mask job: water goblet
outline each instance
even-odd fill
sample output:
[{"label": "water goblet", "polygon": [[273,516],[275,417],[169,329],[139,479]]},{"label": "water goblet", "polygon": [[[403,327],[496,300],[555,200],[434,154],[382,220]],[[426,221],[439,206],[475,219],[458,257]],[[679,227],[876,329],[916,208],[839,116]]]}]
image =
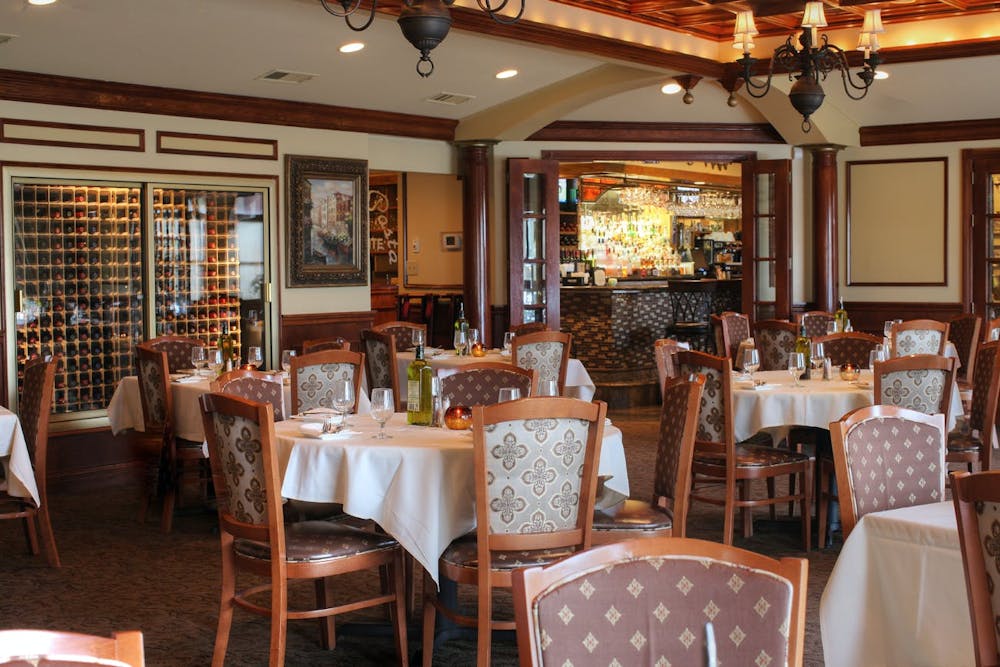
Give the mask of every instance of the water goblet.
[{"label": "water goblet", "polygon": [[289,350],[283,350],[281,356],[281,366],[283,370],[286,374],[290,373],[291,367],[291,362],[292,358],[296,356],[296,350],[287,349]]},{"label": "water goblet", "polygon": [[463,356],[468,343],[468,339],[467,330],[459,329],[454,332],[454,346],[457,356]]},{"label": "water goblet", "polygon": [[760,368],[760,362],[759,351],[754,347],[748,347],[743,350],[742,361],[742,367],[747,373],[750,381],[751,387],[754,387],[753,373]]},{"label": "water goblet", "polygon": [[512,346],[513,340],[515,336],[514,332],[508,331],[504,333],[503,344],[503,355],[510,356],[512,350]]},{"label": "water goblet", "polygon": [[541,380],[539,383],[539,387],[538,396],[559,396],[558,383],[556,380]]},{"label": "water goblet", "polygon": [[885,338],[891,338],[891,334],[893,325],[895,320],[887,320],[884,324],[884,328],[883,330]]},{"label": "water goblet", "polygon": [[500,403],[517,400],[520,399],[520,390],[515,387],[504,387],[499,390],[498,401]]},{"label": "water goblet", "polygon": [[255,371],[262,365],[263,360],[262,355],[262,351],[260,346],[249,346],[247,353],[247,364],[252,366]]},{"label": "water goblet", "polygon": [[207,361],[205,348],[200,346],[191,347],[191,360],[193,368],[198,372],[205,367]]},{"label": "water goblet", "polygon": [[821,342],[811,342],[810,347],[810,362],[813,371],[818,371],[822,372],[825,361],[825,353],[824,344]]},{"label": "water goblet", "polygon": [[341,416],[341,428],[346,427],[350,425],[347,419],[347,414],[354,405],[355,401],[353,381],[343,378],[335,381],[333,387],[333,394],[332,401],[334,410]]},{"label": "water goblet", "polygon": [[224,364],[222,351],[217,349],[209,349],[206,353],[207,365],[211,372],[212,376],[218,376]]},{"label": "water goblet", "polygon": [[424,347],[426,343],[424,330],[420,329],[414,329],[412,333],[411,341],[414,348],[417,347]]},{"label": "water goblet", "polygon": [[799,381],[799,379],[805,370],[805,365],[804,354],[800,352],[790,352],[788,359],[788,371],[793,379],[793,386],[798,387],[804,386]]},{"label": "water goblet", "polygon": [[826,331],[827,335],[838,333],[837,328],[837,324],[836,320],[832,320],[827,323]]},{"label": "water goblet", "polygon": [[371,416],[379,425],[379,431],[375,438],[380,440],[392,438],[393,436],[386,434],[384,430],[385,424],[392,416],[394,412],[394,396],[391,388],[382,387],[372,388],[371,401]]}]

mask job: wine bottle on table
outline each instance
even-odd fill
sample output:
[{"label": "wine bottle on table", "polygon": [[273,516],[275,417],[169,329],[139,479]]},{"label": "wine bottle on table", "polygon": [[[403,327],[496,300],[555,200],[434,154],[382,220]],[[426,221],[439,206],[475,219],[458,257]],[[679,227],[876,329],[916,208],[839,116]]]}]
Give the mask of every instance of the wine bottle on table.
[{"label": "wine bottle on table", "polygon": [[846,309],[844,307],[842,296],[839,300],[839,307],[834,314],[837,332],[845,332],[848,318]]},{"label": "wine bottle on table", "polygon": [[232,370],[233,355],[234,349],[233,341],[229,333],[227,321],[223,321],[220,326],[220,334],[217,343],[218,348],[221,352],[223,361],[222,372]]},{"label": "wine bottle on table", "polygon": [[811,366],[810,362],[811,352],[810,338],[806,334],[804,324],[800,324],[800,331],[795,341],[794,348],[794,352],[803,354],[803,357],[807,376],[808,378]]},{"label": "wine bottle on table", "polygon": [[424,358],[424,349],[422,345],[417,345],[415,349],[415,357],[407,369],[407,424],[430,426],[433,421],[433,398],[432,385],[433,371]]}]

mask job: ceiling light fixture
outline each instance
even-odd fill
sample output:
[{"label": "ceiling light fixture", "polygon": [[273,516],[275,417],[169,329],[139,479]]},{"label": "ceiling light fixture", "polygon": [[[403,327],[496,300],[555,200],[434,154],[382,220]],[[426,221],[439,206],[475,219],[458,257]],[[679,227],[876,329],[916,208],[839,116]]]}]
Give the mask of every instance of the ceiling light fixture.
[{"label": "ceiling light fixture", "polygon": [[56,0],[29,0],[29,4],[38,6],[42,6],[56,3]]},{"label": "ceiling light fixture", "polygon": [[664,94],[671,95],[679,93],[683,88],[679,83],[675,82],[671,82],[662,86],[661,91]]},{"label": "ceiling light fixture", "polygon": [[[415,69],[421,77],[428,77],[434,72],[434,65],[428,54],[447,36],[452,23],[449,7],[454,4],[455,0],[402,0],[401,8],[397,21],[404,36],[421,54]],[[372,24],[377,6],[378,0],[372,0],[367,20],[356,26],[350,19],[362,6],[362,0],[320,0],[321,5],[329,13],[340,18],[344,18],[348,27],[357,32],[365,30]],[[517,22],[523,14],[525,7],[525,0],[477,0],[477,5],[495,21],[502,24],[512,24]],[[507,7],[508,3],[515,1],[520,2],[516,14],[499,14]]]},{"label": "ceiling light fixture", "polygon": [[498,72],[495,76],[495,78],[500,79],[507,79],[515,77],[519,73],[517,69],[508,69]]},{"label": "ceiling light fixture", "polygon": [[[877,74],[876,70],[879,63],[877,35],[885,31],[881,20],[880,9],[871,9],[866,11],[857,49],[863,52],[863,67],[855,76],[851,74],[846,52],[838,46],[829,43],[827,35],[818,36],[817,29],[828,26],[821,1],[806,2],[801,23],[802,31],[797,40],[802,48],[797,48],[793,42],[794,35],[789,36],[785,43],[778,47],[771,58],[766,82],[758,84],[753,81],[756,59],[749,55],[754,46],[753,37],[758,34],[751,10],[740,11],[736,18],[733,47],[743,51],[743,57],[735,62],[741,68],[736,77],[745,84],[747,93],[754,98],[761,98],[769,92],[774,71],[788,72],[789,80],[796,79],[788,95],[792,105],[803,117],[802,128],[806,133],[812,128],[810,117],[821,105],[825,96],[820,82],[835,70],[840,72],[846,94],[852,99],[859,100],[865,97]],[[730,106],[736,101],[731,91]]]},{"label": "ceiling light fixture", "polygon": [[348,53],[354,53],[362,50],[365,48],[365,44],[362,42],[349,42],[339,47],[339,52],[347,54]]}]

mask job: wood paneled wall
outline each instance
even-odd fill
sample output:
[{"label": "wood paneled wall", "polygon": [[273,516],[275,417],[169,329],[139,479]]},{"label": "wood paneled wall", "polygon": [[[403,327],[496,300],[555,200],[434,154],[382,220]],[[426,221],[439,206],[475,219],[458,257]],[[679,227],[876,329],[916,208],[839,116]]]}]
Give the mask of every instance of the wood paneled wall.
[{"label": "wood paneled wall", "polygon": [[351,349],[356,351],[361,350],[360,341],[360,331],[373,327],[375,315],[374,311],[358,311],[354,312],[324,313],[285,315],[280,316],[280,335],[281,349],[293,349],[301,351],[304,340],[342,336],[351,343]]}]

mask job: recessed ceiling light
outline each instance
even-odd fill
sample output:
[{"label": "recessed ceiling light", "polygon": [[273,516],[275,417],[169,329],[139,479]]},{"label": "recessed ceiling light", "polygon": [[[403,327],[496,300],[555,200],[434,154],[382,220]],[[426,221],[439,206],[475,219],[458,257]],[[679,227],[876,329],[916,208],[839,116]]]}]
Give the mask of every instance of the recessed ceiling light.
[{"label": "recessed ceiling light", "polygon": [[506,79],[514,77],[518,75],[518,70],[514,69],[507,69],[499,72],[495,75],[497,79]]},{"label": "recessed ceiling light", "polygon": [[874,77],[877,80],[883,80],[889,78],[890,76],[889,72],[882,70],[876,70]]},{"label": "recessed ceiling light", "polygon": [[343,45],[338,48],[341,53],[353,53],[361,50],[365,48],[365,44],[361,42],[351,42]]},{"label": "recessed ceiling light", "polygon": [[30,5],[35,5],[39,6],[52,4],[56,2],[56,0],[28,0]]},{"label": "recessed ceiling light", "polygon": [[683,90],[682,86],[675,82],[671,82],[662,86],[661,91],[664,94],[672,95],[677,93]]}]

